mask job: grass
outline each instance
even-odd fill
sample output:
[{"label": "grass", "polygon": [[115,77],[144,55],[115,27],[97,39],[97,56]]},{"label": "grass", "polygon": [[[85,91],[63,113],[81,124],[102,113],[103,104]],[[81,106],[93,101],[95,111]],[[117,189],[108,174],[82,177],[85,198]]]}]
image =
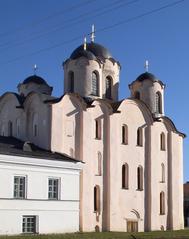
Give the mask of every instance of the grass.
[{"label": "grass", "polygon": [[189,239],[189,230],[181,230],[179,231],[164,231],[166,232],[159,231],[155,232],[135,233],[116,232],[112,232],[92,233],[80,233],[60,234],[39,235],[29,235],[9,236],[0,236],[0,239],[7,239],[5,238],[12,239],[25,239],[23,238],[30,239]]}]

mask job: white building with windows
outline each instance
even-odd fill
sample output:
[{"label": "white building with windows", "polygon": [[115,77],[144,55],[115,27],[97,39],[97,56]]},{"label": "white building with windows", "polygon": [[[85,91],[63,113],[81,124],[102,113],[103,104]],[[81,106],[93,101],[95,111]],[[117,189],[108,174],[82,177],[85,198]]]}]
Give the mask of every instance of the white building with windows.
[{"label": "white building with windows", "polygon": [[28,143],[24,143],[14,138],[1,136],[0,139],[0,234],[40,233],[53,233],[74,232],[79,230],[79,182],[81,163],[66,156],[42,150]]},{"label": "white building with windows", "polygon": [[[18,94],[9,92],[0,97],[0,132],[2,136],[12,136],[23,141],[28,141],[44,149],[54,152],[67,155],[84,163],[80,176],[80,189],[78,183],[78,171],[74,169],[77,176],[76,184],[69,185],[70,181],[63,177],[56,164],[65,164],[61,162],[51,161],[36,159],[27,159],[25,167],[32,160],[41,162],[42,166],[35,168],[42,173],[31,178],[31,189],[29,183],[30,171],[18,171],[18,176],[10,173],[10,177],[5,178],[15,189],[7,187],[6,198],[16,197],[22,194],[17,188],[24,188],[20,185],[28,183],[27,190],[28,200],[6,200],[10,208],[14,206],[18,209],[23,228],[35,223],[43,228],[42,218],[46,213],[37,214],[35,200],[39,201],[40,208],[46,207],[59,212],[68,210],[75,218],[75,222],[79,220],[80,231],[144,231],[174,229],[183,229],[183,139],[185,135],[177,130],[173,122],[164,113],[164,95],[165,85],[152,74],[147,71],[136,78],[129,86],[131,94],[129,98],[120,101],[118,95],[119,83],[120,63],[112,57],[111,53],[105,47],[93,42],[85,43],[74,50],[68,59],[63,63],[64,73],[64,95],[59,98],[51,97],[52,89],[45,80],[38,76],[34,75],[28,78],[18,85]],[[63,219],[53,221],[58,227],[53,232],[67,231],[71,231]],[[72,209],[77,211],[73,215],[70,210],[66,200],[72,200]],[[66,194],[63,189],[57,192],[60,182],[68,189]],[[76,202],[73,200],[78,200],[78,189],[80,193],[80,200]],[[15,162],[21,160],[16,156]],[[27,208],[27,203],[32,206]],[[73,165],[73,161],[67,164]],[[36,185],[32,191],[32,185]],[[80,210],[78,214],[78,202]],[[47,232],[44,228],[41,232]],[[3,192],[1,198],[5,197]],[[3,228],[8,229],[4,224]]]}]

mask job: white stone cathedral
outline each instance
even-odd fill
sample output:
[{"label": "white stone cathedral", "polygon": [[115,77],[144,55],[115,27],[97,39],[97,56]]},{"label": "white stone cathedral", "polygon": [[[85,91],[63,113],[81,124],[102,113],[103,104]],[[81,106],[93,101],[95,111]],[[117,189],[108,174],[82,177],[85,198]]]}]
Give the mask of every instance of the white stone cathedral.
[{"label": "white stone cathedral", "polygon": [[[64,95],[59,98],[51,97],[52,89],[45,80],[36,75],[30,76],[18,85],[18,93],[6,92],[0,99],[0,133],[3,138],[12,136],[20,140],[29,142],[43,149],[56,153],[62,154],[82,162],[78,187],[79,191],[79,214],[74,214],[78,219],[78,229],[82,231],[145,231],[175,229],[183,229],[183,139],[185,135],[177,130],[173,122],[164,114],[164,93],[165,85],[152,74],[147,72],[140,75],[129,86],[131,94],[129,98],[119,101],[118,96],[120,64],[104,46],[93,42],[85,43],[74,50],[68,59],[63,63],[64,73]],[[69,187],[69,179],[65,182]]]}]

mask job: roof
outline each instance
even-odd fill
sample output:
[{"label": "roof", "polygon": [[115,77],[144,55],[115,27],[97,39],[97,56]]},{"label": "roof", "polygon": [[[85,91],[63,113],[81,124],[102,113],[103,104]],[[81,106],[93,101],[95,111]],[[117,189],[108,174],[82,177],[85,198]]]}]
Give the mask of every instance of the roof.
[{"label": "roof", "polygon": [[89,58],[87,59],[93,60],[97,58],[104,59],[108,59],[112,58],[112,56],[109,50],[103,46],[99,44],[92,42],[86,44],[86,50],[84,50],[84,46],[83,44],[81,45],[73,51],[70,57],[72,59],[76,59],[83,56]]},{"label": "roof", "polygon": [[154,82],[158,82],[162,87],[165,86],[163,82],[158,79],[157,78],[154,74],[147,72],[145,72],[143,73],[137,77],[135,81],[134,81],[129,85],[132,85],[134,83],[140,81],[138,82],[143,82],[145,80],[150,80]]},{"label": "roof", "polygon": [[33,83],[41,85],[44,84],[44,85],[48,85],[46,81],[42,78],[41,77],[36,75],[32,75],[32,76],[27,77],[23,82],[22,84],[26,84]]},{"label": "roof", "polygon": [[10,137],[0,136],[0,154],[9,155],[11,155],[25,157],[39,158],[43,159],[56,160],[74,162],[81,162],[66,155],[58,153],[54,153],[50,151],[42,149],[38,147],[31,143],[27,142],[27,143],[17,139],[13,137]]}]

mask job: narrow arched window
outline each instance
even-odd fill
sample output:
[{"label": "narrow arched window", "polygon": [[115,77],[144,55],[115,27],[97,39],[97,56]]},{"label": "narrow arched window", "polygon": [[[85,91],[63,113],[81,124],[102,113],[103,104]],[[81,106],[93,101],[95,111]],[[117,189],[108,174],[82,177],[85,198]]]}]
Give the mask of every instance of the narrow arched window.
[{"label": "narrow arched window", "polygon": [[157,92],[156,95],[156,113],[161,114],[162,114],[162,96],[160,92]]},{"label": "narrow arched window", "polygon": [[123,166],[122,164],[122,188],[124,189],[128,189],[129,187],[129,167],[127,163],[126,162]]},{"label": "narrow arched window", "polygon": [[142,166],[139,166],[137,169],[137,189],[139,190],[143,190],[143,170]]},{"label": "narrow arched window", "polygon": [[162,192],[160,194],[160,215],[164,215],[165,213],[165,194],[166,193]]},{"label": "narrow arched window", "polygon": [[128,126],[124,124],[123,126],[122,124],[122,144],[128,144]]},{"label": "narrow arched window", "polygon": [[98,119],[96,120],[95,121],[95,138],[97,139],[101,139],[101,121],[102,120]]},{"label": "narrow arched window", "polygon": [[20,135],[20,120],[21,119],[17,118],[16,123],[16,134],[18,138]]},{"label": "narrow arched window", "polygon": [[165,182],[165,167],[163,163],[161,165],[161,181],[162,183]]},{"label": "narrow arched window", "polygon": [[165,150],[165,134],[162,132],[160,135],[160,148],[161,150]]},{"label": "narrow arched window", "polygon": [[72,93],[74,92],[74,72],[72,71],[69,72],[68,86],[68,91]]},{"label": "narrow arched window", "polygon": [[94,212],[96,212],[100,213],[100,188],[97,184],[94,188]]},{"label": "narrow arched window", "polygon": [[142,128],[138,128],[137,131],[137,146],[143,146],[143,132]]},{"label": "narrow arched window", "polygon": [[33,132],[33,136],[36,137],[38,136],[38,114],[36,113],[33,114],[32,128]]},{"label": "narrow arched window", "polygon": [[13,136],[13,126],[12,121],[9,121],[8,124],[8,136]]},{"label": "narrow arched window", "polygon": [[98,175],[101,176],[102,174],[102,157],[101,152],[98,152],[98,163],[97,167],[98,165],[97,169],[98,171]]},{"label": "narrow arched window", "polygon": [[112,79],[109,75],[108,77],[107,75],[105,83],[106,85],[106,89],[105,94],[106,98],[111,99],[112,97]]},{"label": "narrow arched window", "polygon": [[99,78],[97,72],[92,72],[92,93],[91,91],[92,95],[97,96],[99,96]]},{"label": "narrow arched window", "polygon": [[134,97],[139,100],[140,100],[140,93],[141,92],[137,91],[136,90],[135,95]]}]

